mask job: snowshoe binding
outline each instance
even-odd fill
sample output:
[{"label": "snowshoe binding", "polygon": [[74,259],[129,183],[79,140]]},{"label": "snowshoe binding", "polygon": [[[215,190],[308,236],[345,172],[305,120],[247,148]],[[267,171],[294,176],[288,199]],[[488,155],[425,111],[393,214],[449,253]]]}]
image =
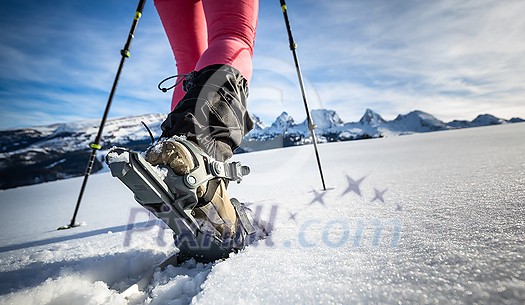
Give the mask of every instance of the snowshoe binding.
[{"label": "snowshoe binding", "polygon": [[232,181],[241,182],[244,176],[249,175],[250,169],[239,162],[220,162],[206,154],[196,145],[183,137],[174,136],[162,140],[148,149],[145,154],[118,147],[110,150],[105,159],[113,176],[118,178],[134,193],[136,201],[168,225],[174,232],[175,245],[180,249],[177,258],[179,262],[192,258],[200,262],[209,262],[228,257],[229,253],[240,250],[256,238],[257,230],[252,219],[247,215],[245,206],[234,198],[229,198],[226,190],[227,182]]}]

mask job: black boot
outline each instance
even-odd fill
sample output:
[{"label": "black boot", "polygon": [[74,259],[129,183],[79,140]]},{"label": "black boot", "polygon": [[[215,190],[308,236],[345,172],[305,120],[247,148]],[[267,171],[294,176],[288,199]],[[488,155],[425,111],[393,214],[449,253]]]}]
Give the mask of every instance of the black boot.
[{"label": "black boot", "polygon": [[163,137],[182,136],[196,143],[209,155],[219,161],[225,161],[232,157],[234,149],[238,148],[244,135],[253,128],[253,123],[246,108],[246,102],[248,95],[247,81],[238,70],[228,65],[218,65],[207,66],[200,71],[192,72],[183,83],[186,94],[162,124]]}]

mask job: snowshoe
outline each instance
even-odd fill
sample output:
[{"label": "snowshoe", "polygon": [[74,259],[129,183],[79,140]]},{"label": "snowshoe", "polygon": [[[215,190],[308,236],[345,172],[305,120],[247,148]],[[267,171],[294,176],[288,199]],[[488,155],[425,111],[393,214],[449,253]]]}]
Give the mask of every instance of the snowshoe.
[{"label": "snowshoe", "polygon": [[118,178],[134,193],[136,201],[168,225],[174,232],[175,245],[180,249],[177,259],[179,262],[192,258],[200,262],[208,262],[227,257],[231,252],[243,249],[253,238],[257,231],[252,220],[248,216],[243,205],[234,198],[229,199],[225,190],[227,181],[235,181],[240,183],[245,175],[249,174],[249,168],[238,162],[219,162],[205,153],[191,141],[176,136],[164,140],[151,148],[144,154],[118,147],[110,150],[105,159],[113,176]]}]

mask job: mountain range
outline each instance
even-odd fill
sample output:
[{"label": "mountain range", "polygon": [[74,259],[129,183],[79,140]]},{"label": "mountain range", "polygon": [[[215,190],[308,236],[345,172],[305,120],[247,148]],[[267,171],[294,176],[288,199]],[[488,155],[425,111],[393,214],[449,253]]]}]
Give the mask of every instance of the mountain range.
[{"label": "mountain range", "polygon": [[[329,142],[355,140],[408,134],[485,126],[512,123],[525,122],[520,118],[513,118],[509,120],[501,119],[489,114],[478,115],[473,121],[456,120],[446,123],[425,112],[416,110],[406,114],[400,114],[394,120],[388,121],[384,119],[377,113],[368,108],[358,122],[344,122],[335,111],[324,109],[312,110],[311,116],[316,127],[316,134],[319,142]],[[254,129],[246,135],[241,149],[246,151],[259,150],[259,146],[270,147],[269,142],[274,142],[276,147],[299,145],[310,143],[311,139],[307,121],[296,124],[293,118],[284,111],[270,126],[265,126],[256,116],[252,117],[256,123]]]},{"label": "mountain range", "polygon": [[[99,121],[95,120],[84,121],[29,128],[0,131],[0,189],[4,189],[50,181],[83,175],[91,152],[89,144],[93,142],[98,129]],[[388,121],[368,108],[358,122],[344,122],[334,110],[318,109],[312,111],[311,116],[316,128],[316,134],[320,143],[375,138],[426,132],[524,122],[520,117],[507,120],[501,119],[489,114],[480,115],[471,121],[457,120],[446,123],[425,112],[416,110],[404,115],[398,115],[394,120]],[[149,114],[143,115],[107,120],[101,142],[103,149],[98,154],[93,169],[93,173],[103,168],[102,161],[107,149],[116,146],[123,146],[138,150],[145,150],[151,142],[149,134],[141,122],[145,123],[151,130],[155,138],[161,135],[160,125],[166,116],[162,114]],[[296,124],[293,118],[284,111],[270,126],[266,126],[257,116],[253,116],[255,128],[248,133],[236,153],[246,152],[312,143],[307,121]]]}]

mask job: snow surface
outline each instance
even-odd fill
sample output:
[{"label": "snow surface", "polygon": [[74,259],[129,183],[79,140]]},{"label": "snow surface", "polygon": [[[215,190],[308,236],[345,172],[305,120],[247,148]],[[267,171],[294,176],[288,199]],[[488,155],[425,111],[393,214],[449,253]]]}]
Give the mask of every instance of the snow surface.
[{"label": "snow surface", "polygon": [[124,151],[119,154],[118,152],[114,151],[111,152],[107,154],[107,162],[111,164],[112,163],[124,162],[129,163],[129,153],[126,151]]},{"label": "snow surface", "polygon": [[[262,218],[274,222],[274,229],[270,237],[223,261],[205,265],[192,262],[156,272],[151,287],[127,300],[118,292],[132,279],[176,251],[171,245],[171,231],[150,220],[147,212],[134,202],[132,194],[115,178],[106,173],[92,175],[77,219],[87,225],[64,231],[55,231],[57,227],[69,223],[81,182],[78,178],[0,191],[0,304],[265,304],[436,303],[453,304],[478,303],[521,304],[525,301],[525,172],[525,124],[512,124],[407,136],[319,145],[326,180],[330,190],[322,193],[312,146],[302,146],[234,156],[251,167],[252,173],[239,185],[231,184],[230,194],[250,204],[253,211],[262,211]],[[275,219],[271,218],[272,210],[277,212]]]}]

